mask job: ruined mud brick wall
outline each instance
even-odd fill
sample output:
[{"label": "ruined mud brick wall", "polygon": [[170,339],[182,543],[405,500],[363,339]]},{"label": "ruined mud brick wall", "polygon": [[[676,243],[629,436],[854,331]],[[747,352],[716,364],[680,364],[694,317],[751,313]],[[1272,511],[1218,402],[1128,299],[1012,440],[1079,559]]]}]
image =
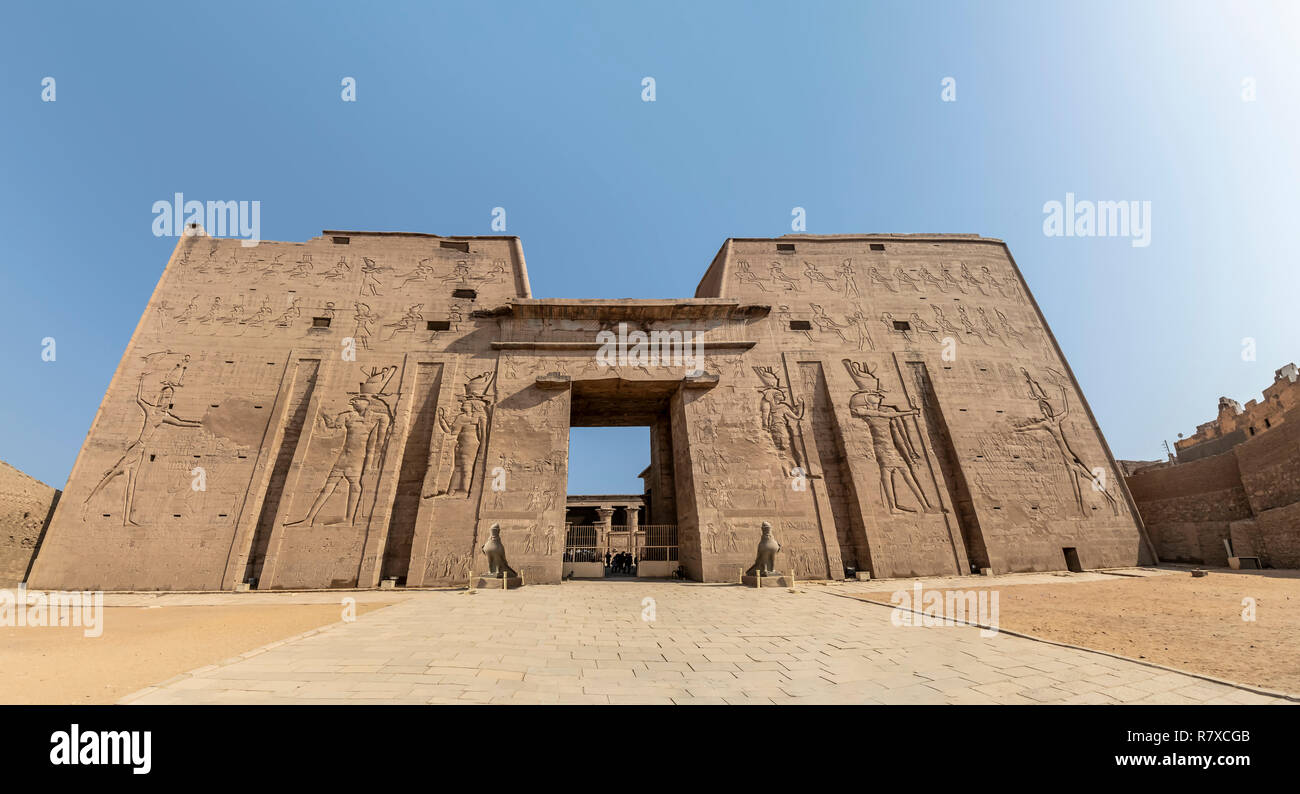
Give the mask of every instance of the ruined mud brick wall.
[{"label": "ruined mud brick wall", "polygon": [[59,491],[0,461],[0,587],[14,587],[24,580],[32,558],[37,548],[51,512],[59,497]]},{"label": "ruined mud brick wall", "polygon": [[1182,464],[1143,469],[1128,479],[1129,486],[1160,559],[1166,561],[1226,565],[1227,553],[1222,541],[1230,536],[1230,522],[1252,517],[1249,500],[1242,485],[1236,456],[1230,452]]},{"label": "ruined mud brick wall", "polygon": [[1258,556],[1265,565],[1280,568],[1300,568],[1300,409],[1294,409],[1286,414],[1283,424],[1240,445],[1230,453],[1237,457],[1242,476],[1242,483],[1254,515],[1252,520],[1234,523],[1232,528],[1234,548],[1240,556]]},{"label": "ruined mud brick wall", "polygon": [[1227,564],[1224,539],[1230,539],[1236,556],[1257,556],[1266,567],[1300,568],[1300,408],[1279,414],[1267,432],[1257,432],[1220,453],[1184,462],[1143,469],[1129,477],[1130,489],[1161,559],[1219,565]]},{"label": "ruined mud brick wall", "polygon": [[1293,362],[1275,371],[1274,382],[1263,390],[1263,401],[1251,400],[1243,407],[1235,400],[1225,397],[1220,398],[1217,417],[1212,421],[1199,425],[1195,434],[1175,443],[1179,461],[1185,462],[1225,452],[1236,445],[1278,426],[1284,421],[1287,413],[1300,406],[1300,371]]},{"label": "ruined mud brick wall", "polygon": [[[643,425],[653,429],[649,481],[655,522],[677,524],[680,562],[694,579],[732,582],[752,563],[761,521],[771,521],[783,546],[777,566],[808,578],[842,578],[846,566],[881,577],[1063,569],[1065,548],[1075,548],[1085,567],[1125,566],[1154,560],[1140,522],[1088,405],[1003,243],[965,235],[794,236],[726,241],[691,300],[532,299],[520,241],[507,237],[450,238],[418,234],[327,232],[305,243],[264,242],[254,248],[197,235],[179,242],[108,390],[32,571],[34,586],[119,589],[229,589],[245,581],[260,589],[373,586],[386,577],[412,587],[463,583],[486,569],[480,546],[498,523],[511,565],[533,584],[561,580],[570,426]],[[601,334],[631,329],[664,340],[697,334],[704,366],[677,359],[600,363]]]}]

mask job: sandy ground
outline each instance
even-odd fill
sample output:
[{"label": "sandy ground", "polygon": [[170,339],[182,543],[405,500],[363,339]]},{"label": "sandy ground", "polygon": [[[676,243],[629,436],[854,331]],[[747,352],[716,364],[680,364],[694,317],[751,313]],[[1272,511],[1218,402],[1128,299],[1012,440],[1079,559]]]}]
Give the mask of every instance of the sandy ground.
[{"label": "sandy ground", "polygon": [[[224,660],[272,642],[342,620],[339,604],[287,604],[271,605],[135,607],[104,607],[103,634],[96,638],[85,637],[81,627],[0,627],[0,704],[109,704],[128,694],[196,668]],[[381,603],[358,603],[355,610],[358,616],[386,605]]]},{"label": "sandy ground", "polygon": [[[1145,578],[1111,578],[1095,581],[998,586],[1000,627],[1055,641],[1096,649],[1229,680],[1300,695],[1300,571],[1240,572],[1213,568],[1206,577],[1195,578],[1187,571]],[[1244,598],[1255,599],[1256,621],[1242,620]],[[897,586],[861,597],[886,603]]]}]

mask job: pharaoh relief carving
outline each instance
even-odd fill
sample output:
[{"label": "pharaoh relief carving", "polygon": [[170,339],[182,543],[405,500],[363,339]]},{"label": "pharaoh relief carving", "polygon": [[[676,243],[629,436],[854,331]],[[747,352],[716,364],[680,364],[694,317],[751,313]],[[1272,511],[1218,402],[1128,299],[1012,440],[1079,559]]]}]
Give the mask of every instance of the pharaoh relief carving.
[{"label": "pharaoh relief carving", "polygon": [[346,487],[346,509],[343,519],[326,526],[352,526],[357,524],[366,475],[377,468],[382,469],[394,418],[392,403],[397,395],[384,394],[384,390],[397,367],[393,366],[380,369],[361,370],[366,377],[356,392],[349,392],[348,409],[331,415],[322,413],[316,418],[328,435],[342,430],[343,439],[332,466],[305,517],[294,521],[285,522],[285,526],[316,525],[320,513],[341,484]]},{"label": "pharaoh relief carving", "polygon": [[[469,496],[474,472],[486,439],[491,413],[491,402],[488,392],[496,377],[489,370],[468,379],[464,385],[464,394],[456,396],[460,404],[458,413],[454,416],[449,415],[445,408],[438,408],[437,424],[443,435],[442,442],[431,449],[431,456],[422,495],[426,499],[438,496]],[[443,451],[449,443],[452,449],[449,471],[442,465]]]},{"label": "pharaoh relief carving", "polygon": [[821,305],[814,303],[810,303],[810,310],[812,314],[810,322],[820,331],[827,332],[836,335],[841,342],[848,343],[849,341],[843,332],[847,324],[841,324],[835,321],[827,315],[825,310]]},{"label": "pharaoh relief carving", "polygon": [[782,289],[797,292],[801,291],[797,283],[784,273],[783,266],[778,262],[772,262],[769,266],[769,278],[777,289]]},{"label": "pharaoh relief carving", "polygon": [[836,287],[832,280],[822,273],[816,265],[808,261],[804,261],[804,275],[808,280],[811,288],[815,290],[819,285],[833,292],[837,291]]},{"label": "pharaoh relief carving", "polygon": [[736,274],[737,282],[745,284],[751,284],[757,287],[760,291],[765,292],[769,291],[760,278],[753,273],[749,262],[742,260],[737,262]]},{"label": "pharaoh relief carving", "polygon": [[1014,432],[1023,433],[1041,432],[1047,434],[1053,442],[1066,476],[1071,485],[1075,504],[1081,516],[1088,516],[1082,485],[1086,484],[1105,498],[1110,505],[1114,515],[1119,516],[1120,510],[1118,501],[1109,491],[1105,480],[1094,475],[1093,471],[1072,448],[1065,430],[1064,421],[1069,414],[1068,391],[1064,384],[1065,378],[1062,374],[1048,368],[1059,391],[1059,407],[1052,404],[1050,397],[1038,381],[1022,367],[1021,371],[1029,387],[1029,394],[1037,403],[1041,416],[1020,421],[1013,425]]},{"label": "pharaoh relief carving", "polygon": [[399,286],[400,291],[412,283],[421,282],[426,282],[435,276],[435,267],[432,259],[423,259],[416,265],[415,269],[407,274]]},{"label": "pharaoh relief carving", "polygon": [[814,561],[817,549],[810,540],[809,532],[801,532],[798,536],[797,541],[786,550],[787,558],[796,575],[800,577],[812,577],[818,574]]},{"label": "pharaoh relief carving", "polygon": [[424,303],[417,303],[408,307],[402,317],[396,322],[384,325],[383,330],[392,329],[384,341],[390,341],[400,333],[417,330],[424,319],[422,311]]},{"label": "pharaoh relief carving", "polygon": [[351,266],[348,261],[346,256],[341,256],[338,262],[332,267],[322,274],[323,278],[329,281],[339,281],[347,277],[351,271]]},{"label": "pharaoh relief carving", "polygon": [[471,574],[473,558],[473,552],[456,553],[452,552],[447,552],[434,562],[433,569],[441,579],[467,579]]},{"label": "pharaoh relief carving", "polygon": [[857,285],[856,278],[856,273],[851,259],[844,259],[836,271],[838,277],[843,283],[843,292],[846,298],[853,298],[860,297],[861,293]]},{"label": "pharaoh relief carving", "polygon": [[364,256],[361,267],[362,280],[359,292],[360,296],[380,296],[379,288],[383,285],[379,276],[389,268],[378,265],[375,261]]},{"label": "pharaoh relief carving", "polygon": [[368,304],[360,302],[354,302],[354,315],[355,329],[353,335],[356,345],[362,349],[369,350],[369,340],[374,330],[374,324],[380,320],[381,316],[373,311]]},{"label": "pharaoh relief carving", "polygon": [[[104,474],[83,502],[82,509],[83,519],[91,501],[118,477],[125,477],[125,487],[123,509],[123,525],[128,526],[140,526],[134,519],[134,498],[139,482],[140,471],[151,448],[151,443],[160,429],[166,426],[190,429],[202,428],[201,421],[182,418],[171,412],[176,392],[181,387],[190,359],[186,354],[173,366],[168,375],[160,380],[157,395],[152,403],[144,398],[144,385],[151,372],[145,372],[140,375],[135,400],[143,415],[143,423],[134,440],[128,444],[122,455]],[[144,356],[147,364],[165,360],[172,355],[166,350]]]},{"label": "pharaoh relief carving", "polygon": [[[849,400],[850,415],[863,421],[869,429],[874,455],[880,474],[882,495],[889,507],[891,514],[915,513],[919,510],[899,502],[896,481],[901,480],[912,493],[920,511],[926,513],[937,513],[941,510],[933,505],[921,487],[915,472],[915,463],[921,459],[906,419],[911,418],[915,424],[920,411],[911,405],[904,409],[882,403],[886,394],[881,388],[879,379],[870,365],[844,359],[843,362],[857,388]],[[915,439],[923,438],[918,424]]]},{"label": "pharaoh relief carving", "polygon": [[785,473],[792,476],[793,469],[807,471],[802,455],[800,423],[806,413],[803,399],[793,404],[787,389],[781,387],[779,377],[772,367],[752,367],[762,385],[760,389],[760,423],[772,442],[779,456],[790,461],[791,466],[784,469]]}]

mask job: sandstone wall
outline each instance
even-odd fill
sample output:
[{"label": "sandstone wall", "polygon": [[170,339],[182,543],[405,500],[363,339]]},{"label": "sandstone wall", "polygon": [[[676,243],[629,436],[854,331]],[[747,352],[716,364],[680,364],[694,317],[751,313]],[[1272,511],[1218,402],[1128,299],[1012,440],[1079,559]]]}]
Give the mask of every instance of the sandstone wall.
[{"label": "sandstone wall", "polygon": [[[196,235],[179,242],[105,396],[33,569],[34,586],[114,589],[228,589],[247,581],[260,589],[372,586],[387,577],[411,587],[462,583],[485,570],[480,548],[492,524],[500,525],[511,564],[529,582],[560,581],[571,425],[642,425],[652,427],[655,522],[678,525],[680,563],[698,580],[733,581],[752,563],[761,521],[772,521],[783,547],[777,566],[806,578],[842,578],[846,565],[879,577],[1063,569],[1066,549],[1076,549],[1085,567],[1125,566],[1153,559],[1122,479],[1074,379],[1004,244],[972,236],[791,237],[727,241],[691,300],[533,300],[519,240],[329,231],[307,243],[264,242],[253,248]],[[704,357],[699,373],[689,360],[599,362],[602,334],[696,334]]]},{"label": "sandstone wall", "polygon": [[[410,558],[394,560],[407,545],[422,563],[442,546],[415,547],[427,539],[437,490],[446,488],[450,451],[433,428],[440,413],[455,422],[466,377],[495,371],[497,355],[469,313],[528,293],[526,270],[516,238],[447,239],[424,235],[327,233],[306,243],[265,242],[245,249],[238,240],[186,237],[179,242],[104,398],[76,464],[31,579],[42,586],[118,589],[228,589],[251,578],[262,588],[373,585],[382,575],[406,576]],[[468,569],[471,543],[468,533],[452,561],[449,551],[439,563]],[[472,514],[461,516],[449,498],[446,519],[473,530]],[[437,475],[413,497],[408,486],[430,468]],[[395,553],[385,550],[390,516],[395,518]],[[356,416],[354,399],[366,393],[366,417]],[[479,454],[469,478],[482,478],[484,459]]]},{"label": "sandstone wall", "polygon": [[[782,520],[793,524],[787,536],[819,539],[824,557],[853,560],[879,577],[965,573],[972,564],[1000,571],[1063,569],[1065,548],[1076,548],[1085,567],[1110,567],[1152,560],[1119,472],[1074,379],[1005,246],[996,241],[956,236],[809,237],[793,235],[774,240],[730,240],[697,289],[697,297],[719,296],[772,305],[773,313],[754,329],[755,346],[728,372],[737,385],[727,398],[744,406],[744,391],[763,392],[761,378],[745,370],[767,366],[813,416],[802,431],[812,472],[810,504],[782,489]],[[797,461],[769,446],[764,481],[774,482]],[[852,401],[878,403],[894,420],[856,416],[848,406]],[[763,429],[732,424],[729,443],[743,444]],[[733,506],[704,505],[722,523],[743,506],[733,498]],[[850,377],[845,358],[872,372],[864,387]],[[742,459],[751,467],[764,459],[756,449]],[[760,412],[759,400],[750,396],[750,417]],[[749,550],[758,536],[753,528],[742,547]],[[728,561],[732,567],[748,562],[739,553]],[[919,492],[904,482],[909,468]],[[729,476],[743,482],[747,475],[738,469]],[[743,509],[763,509],[751,501]]]},{"label": "sandstone wall", "polygon": [[51,512],[60,495],[59,491],[0,461],[0,587],[14,587],[23,581]]}]

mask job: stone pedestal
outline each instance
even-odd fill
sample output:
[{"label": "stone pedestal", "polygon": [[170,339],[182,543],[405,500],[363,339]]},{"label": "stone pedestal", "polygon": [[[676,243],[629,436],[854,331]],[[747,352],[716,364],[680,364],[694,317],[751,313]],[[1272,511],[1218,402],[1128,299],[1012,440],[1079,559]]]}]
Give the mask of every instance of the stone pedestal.
[{"label": "stone pedestal", "polygon": [[764,588],[773,587],[783,587],[788,588],[794,586],[794,577],[787,574],[783,574],[769,575],[761,578],[761,584],[759,580],[760,577],[746,574],[742,576],[742,584],[748,587]]},{"label": "stone pedestal", "polygon": [[503,579],[486,574],[482,574],[471,578],[469,587],[472,589],[495,590],[500,590],[517,589],[523,585],[522,577],[516,576]]}]

